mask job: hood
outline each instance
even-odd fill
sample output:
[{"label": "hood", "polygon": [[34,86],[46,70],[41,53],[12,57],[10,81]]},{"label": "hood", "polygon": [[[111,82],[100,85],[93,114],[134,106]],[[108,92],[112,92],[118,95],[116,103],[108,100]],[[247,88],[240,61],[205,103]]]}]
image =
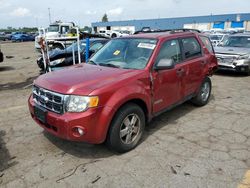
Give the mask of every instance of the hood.
[{"label": "hood", "polygon": [[85,95],[89,95],[93,90],[104,87],[105,85],[109,85],[112,83],[118,82],[125,79],[130,78],[135,76],[141,72],[140,70],[136,70],[122,69],[106,67],[87,64],[82,64],[74,66],[57,71],[48,73],[37,78],[34,82],[34,84],[43,88],[60,93],[65,94]]},{"label": "hood", "polygon": [[49,57],[52,58],[56,57],[57,56],[65,53],[65,50],[62,50],[57,48],[51,51],[49,51]]},{"label": "hood", "polygon": [[243,55],[250,54],[250,48],[233,47],[215,47],[214,50],[215,50],[215,54],[219,54],[234,55]]},{"label": "hood", "polygon": [[60,34],[57,32],[48,32],[46,33],[46,37],[49,41],[49,39],[59,37]]}]

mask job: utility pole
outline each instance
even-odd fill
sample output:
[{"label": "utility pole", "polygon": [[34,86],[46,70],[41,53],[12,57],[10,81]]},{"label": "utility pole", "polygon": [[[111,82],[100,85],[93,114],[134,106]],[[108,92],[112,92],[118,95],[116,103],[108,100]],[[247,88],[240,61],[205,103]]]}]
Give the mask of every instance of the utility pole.
[{"label": "utility pole", "polygon": [[49,22],[51,25],[51,17],[50,8],[48,8],[49,18]]}]

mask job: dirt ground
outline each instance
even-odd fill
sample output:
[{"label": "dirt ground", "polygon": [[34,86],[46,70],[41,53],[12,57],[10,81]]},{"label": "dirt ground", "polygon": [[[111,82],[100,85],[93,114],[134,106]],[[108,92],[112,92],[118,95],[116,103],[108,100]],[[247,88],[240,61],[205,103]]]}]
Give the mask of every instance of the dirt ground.
[{"label": "dirt ground", "polygon": [[5,56],[13,56],[0,64],[0,178],[0,187],[94,187],[174,187],[178,188],[187,187],[193,188],[198,187],[220,188],[250,187],[250,77],[242,76],[238,74],[220,73],[212,77],[213,87],[212,96],[209,104],[201,108],[197,108],[188,102],[154,119],[147,128],[142,143],[134,150],[125,154],[117,154],[110,151],[103,145],[93,145],[71,142],[59,139],[46,133],[32,120],[28,111],[27,102],[31,89],[30,84],[40,73],[35,61],[38,55],[34,49],[34,43],[5,43],[0,45]]}]

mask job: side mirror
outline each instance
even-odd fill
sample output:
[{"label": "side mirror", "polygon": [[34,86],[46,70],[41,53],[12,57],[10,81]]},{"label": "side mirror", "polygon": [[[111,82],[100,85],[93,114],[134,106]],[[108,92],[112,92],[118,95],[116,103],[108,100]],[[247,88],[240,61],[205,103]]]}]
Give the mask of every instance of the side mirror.
[{"label": "side mirror", "polygon": [[175,66],[174,61],[171,59],[162,59],[156,64],[158,65],[155,65],[154,69],[157,70],[158,70],[173,69]]}]

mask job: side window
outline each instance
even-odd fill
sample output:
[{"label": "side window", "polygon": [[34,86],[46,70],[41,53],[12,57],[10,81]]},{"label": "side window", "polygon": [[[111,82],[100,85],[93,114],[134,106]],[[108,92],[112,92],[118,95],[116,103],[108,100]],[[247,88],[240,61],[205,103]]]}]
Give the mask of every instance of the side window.
[{"label": "side window", "polygon": [[209,51],[209,52],[214,53],[213,47],[208,37],[202,36],[200,36],[200,40],[201,39],[203,43]]},{"label": "side window", "polygon": [[102,43],[97,43],[93,44],[90,48],[90,50],[94,51],[95,52],[99,50],[103,45]]},{"label": "side window", "polygon": [[180,62],[181,58],[181,53],[179,44],[178,40],[169,40],[171,41],[166,41],[162,46],[158,55],[157,59],[156,64],[162,59],[171,59],[176,63]]},{"label": "side window", "polygon": [[189,38],[187,38],[181,39],[183,46],[183,51],[185,59],[194,57],[199,56],[203,53],[201,51],[201,47],[200,45],[196,39],[197,38],[191,37]]},{"label": "side window", "polygon": [[61,33],[64,34],[68,33],[69,29],[69,26],[62,26],[61,29]]}]

